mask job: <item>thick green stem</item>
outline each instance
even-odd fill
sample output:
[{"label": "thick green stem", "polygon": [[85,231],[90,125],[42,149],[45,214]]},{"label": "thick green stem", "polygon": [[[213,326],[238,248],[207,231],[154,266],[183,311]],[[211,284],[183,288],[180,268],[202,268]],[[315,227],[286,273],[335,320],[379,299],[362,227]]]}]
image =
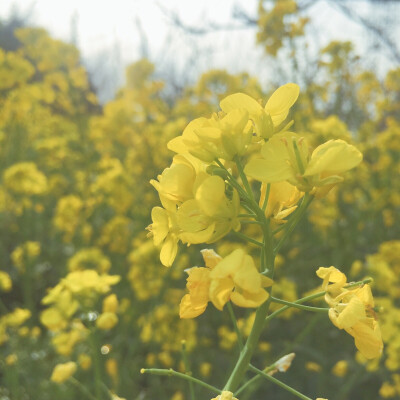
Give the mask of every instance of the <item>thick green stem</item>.
[{"label": "thick green stem", "polygon": [[190,381],[204,387],[217,394],[221,394],[221,390],[189,375],[182,373],[176,371],[172,369],[160,369],[152,368],[150,369],[141,369],[140,373],[144,374],[148,373],[149,374],[165,376],[174,376],[185,380]]}]

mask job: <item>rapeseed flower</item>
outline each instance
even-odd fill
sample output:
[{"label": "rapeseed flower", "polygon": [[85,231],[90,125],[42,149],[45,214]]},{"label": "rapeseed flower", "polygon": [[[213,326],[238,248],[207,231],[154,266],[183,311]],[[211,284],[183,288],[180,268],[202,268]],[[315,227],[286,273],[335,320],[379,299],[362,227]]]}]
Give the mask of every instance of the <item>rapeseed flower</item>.
[{"label": "rapeseed flower", "polygon": [[168,144],[168,148],[173,151],[180,154],[188,153],[199,159],[206,163],[211,163],[216,159],[222,159],[228,161],[232,160],[237,155],[243,155],[246,151],[248,146],[252,140],[252,128],[249,122],[249,114],[244,108],[239,109],[233,109],[224,115],[220,114],[213,114],[211,118],[198,118],[190,122],[181,135],[171,140]]},{"label": "rapeseed flower", "polygon": [[346,276],[334,267],[326,268],[320,267],[317,272],[317,275],[324,280],[323,287],[327,292],[325,298],[330,307],[329,312],[329,317],[332,323],[339,329],[343,329],[354,338],[356,347],[365,358],[370,359],[378,357],[382,354],[383,344],[380,329],[374,310],[374,302],[371,290],[368,284],[352,289],[348,289],[344,287],[347,281]]},{"label": "rapeseed flower", "polygon": [[221,101],[220,105],[222,110],[227,113],[231,112],[238,109],[246,110],[253,123],[255,135],[265,138],[269,138],[273,135],[275,130],[286,118],[290,109],[297,100],[299,93],[299,85],[292,83],[288,83],[277,89],[271,96],[264,107],[253,98],[243,93],[238,93],[228,96]]},{"label": "rapeseed flower", "polygon": [[62,383],[69,379],[76,371],[77,369],[77,364],[71,361],[66,363],[61,364],[57,364],[53,370],[50,380],[57,383]]},{"label": "rapeseed flower", "polygon": [[233,397],[233,393],[229,391],[222,391],[222,393],[216,397],[210,400],[239,400],[235,397]]},{"label": "rapeseed flower", "polygon": [[261,151],[262,158],[255,158],[249,161],[245,168],[245,173],[250,177],[266,183],[270,183],[286,181],[295,186],[301,191],[309,192],[316,188],[321,191],[321,187],[324,187],[324,192],[343,180],[342,174],[358,165],[362,160],[362,154],[353,146],[342,140],[331,140],[317,147],[310,156],[308,145],[304,138],[292,132],[285,132],[274,136],[262,146]]}]

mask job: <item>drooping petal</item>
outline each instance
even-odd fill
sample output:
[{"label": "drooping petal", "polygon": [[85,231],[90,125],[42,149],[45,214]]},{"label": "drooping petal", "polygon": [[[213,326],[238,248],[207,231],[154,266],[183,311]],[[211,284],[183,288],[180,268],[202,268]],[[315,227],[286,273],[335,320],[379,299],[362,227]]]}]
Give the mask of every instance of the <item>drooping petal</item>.
[{"label": "drooping petal", "polygon": [[205,310],[207,306],[207,303],[200,305],[196,304],[196,305],[192,303],[191,298],[189,294],[185,294],[180,303],[179,314],[182,319],[194,318],[202,314]]},{"label": "drooping petal", "polygon": [[353,336],[355,340],[355,344],[357,348],[365,358],[370,359],[376,358],[380,356],[383,349],[383,345],[380,328],[378,323],[372,318],[367,318],[364,320],[359,322],[351,328],[346,330],[349,334]]},{"label": "drooping petal", "polygon": [[163,265],[167,267],[170,267],[175,259],[177,253],[178,247],[178,243],[177,245],[178,239],[174,236],[176,235],[168,235],[162,246],[160,254],[160,260]]}]

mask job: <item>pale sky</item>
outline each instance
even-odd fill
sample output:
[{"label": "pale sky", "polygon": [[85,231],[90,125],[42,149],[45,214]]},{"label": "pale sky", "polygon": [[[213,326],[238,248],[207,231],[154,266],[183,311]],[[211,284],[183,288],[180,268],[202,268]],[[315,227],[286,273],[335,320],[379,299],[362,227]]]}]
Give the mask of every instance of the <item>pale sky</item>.
[{"label": "pale sky", "polygon": [[[206,20],[217,24],[236,23],[232,19],[233,6],[238,6],[243,9],[250,15],[256,15],[258,1],[254,0],[115,0],[0,0],[0,18],[5,18],[11,14],[12,7],[16,7],[24,13],[32,8],[31,21],[38,26],[44,27],[54,37],[70,42],[74,25],[78,39],[77,44],[84,60],[89,62],[104,53],[108,54],[106,63],[114,65],[116,85],[122,84],[124,66],[138,59],[141,54],[141,41],[137,23],[139,21],[148,45],[150,59],[158,65],[176,69],[178,75],[185,69],[193,69],[192,75],[213,68],[224,68],[233,73],[246,71],[259,77],[261,81],[269,79],[269,72],[261,48],[255,45],[256,28],[233,31],[220,31],[202,36],[185,35],[181,30],[176,29],[160,8],[176,12],[186,24],[194,27],[203,26]],[[361,28],[344,17],[326,1],[320,0],[311,10],[315,32],[314,39],[323,46],[333,39],[344,40],[352,40],[362,52],[365,33]],[[357,2],[357,7],[367,7],[361,2]]]}]

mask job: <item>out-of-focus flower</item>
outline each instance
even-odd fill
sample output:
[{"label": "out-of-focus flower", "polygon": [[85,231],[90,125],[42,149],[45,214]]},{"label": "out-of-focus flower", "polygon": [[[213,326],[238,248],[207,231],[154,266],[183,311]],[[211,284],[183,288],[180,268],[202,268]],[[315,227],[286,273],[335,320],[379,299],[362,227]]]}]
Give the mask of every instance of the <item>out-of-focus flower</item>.
[{"label": "out-of-focus flower", "polygon": [[56,365],[52,373],[50,380],[57,383],[62,383],[69,379],[76,371],[77,369],[77,365],[76,363],[71,361],[66,363]]}]

